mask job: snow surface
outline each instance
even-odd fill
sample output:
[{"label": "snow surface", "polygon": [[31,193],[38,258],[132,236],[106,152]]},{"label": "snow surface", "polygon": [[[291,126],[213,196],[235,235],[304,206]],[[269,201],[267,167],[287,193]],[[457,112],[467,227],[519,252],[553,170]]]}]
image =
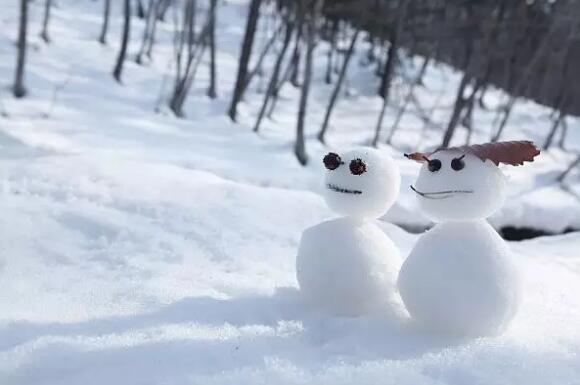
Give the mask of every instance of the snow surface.
[{"label": "snow surface", "polygon": [[[495,212],[505,203],[506,178],[494,163],[488,160],[484,162],[473,154],[462,154],[455,151],[440,151],[432,156],[432,160],[439,160],[441,166],[439,170],[431,171],[427,162],[424,163],[418,176],[413,186],[416,192],[421,211],[435,222],[462,221],[467,221],[487,218]],[[450,163],[462,156],[464,167],[459,170],[453,170]]]},{"label": "snow surface", "polygon": [[345,217],[323,222],[306,230],[302,235],[296,257],[296,274],[301,298],[316,311],[333,315],[345,315],[354,316],[384,312],[391,308],[389,303],[397,299],[396,281],[401,265],[401,258],[396,245],[373,220],[361,222],[359,218]]},{"label": "snow surface", "polygon": [[[121,86],[110,75],[118,48],[121,3],[115,2],[109,47],[97,44],[102,3],[85,0],[60,0],[51,25],[52,43],[46,46],[37,38],[42,1],[31,2],[31,41],[27,77],[30,94],[25,100],[12,100],[8,89],[13,75],[18,2],[0,1],[0,109],[9,115],[0,117],[0,384],[96,384],[372,384],[513,384],[580,383],[580,233],[509,244],[524,265],[524,303],[509,329],[502,337],[465,340],[436,337],[413,326],[403,311],[360,318],[322,317],[305,309],[297,299],[294,263],[301,231],[333,216],[321,197],[322,155],[330,150],[312,140],[321,120],[331,87],[321,84],[324,62],[319,59],[308,122],[308,148],[312,161],[306,169],[300,167],[291,153],[298,90],[286,87],[273,121],[266,121],[260,136],[250,132],[260,100],[260,82],[250,90],[236,126],[224,114],[230,96],[246,8],[245,0],[223,2],[218,17],[219,99],[206,99],[207,69],[201,67],[183,121],[155,110],[165,74],[171,74],[171,22],[160,26],[161,40],[147,68],[128,61]],[[578,173],[571,174],[567,193],[552,182],[574,155],[555,150],[542,155],[533,165],[506,170],[511,178],[506,205],[493,219],[494,224],[532,225],[555,231],[580,224]],[[371,69],[354,61],[346,100],[340,100],[328,137],[332,149],[364,144],[371,138],[380,106]],[[399,161],[403,180],[402,195],[387,217],[407,227],[424,228],[430,222],[418,212],[415,198],[406,187],[415,179],[420,166],[403,159],[401,153],[435,145],[440,133],[425,127],[414,113],[403,119],[406,134],[396,133],[393,147],[381,148]],[[458,75],[444,67],[429,69],[425,89],[417,92],[427,108],[439,99],[440,107],[433,109],[433,118],[440,123],[447,118]],[[550,129],[549,111],[529,102],[520,104],[505,139],[540,138]],[[417,237],[389,224],[382,225],[406,257]],[[493,114],[477,113],[475,139],[485,141]],[[570,119],[570,146],[580,147],[579,122]],[[493,92],[487,103],[497,105],[502,95]],[[400,100],[404,90],[397,85],[394,100]],[[137,22],[133,36],[140,36],[142,24]],[[137,38],[129,47],[134,54],[138,48]],[[385,128],[395,117],[389,109]],[[324,44],[317,53],[324,56]]]},{"label": "snow surface", "polygon": [[[383,216],[392,206],[399,194],[400,186],[400,175],[397,164],[391,157],[371,148],[360,150],[352,150],[341,155],[342,165],[333,170],[326,170],[324,180],[324,196],[327,204],[336,214],[362,219],[375,219]],[[363,161],[365,171],[361,174],[355,176],[350,169],[350,162]]]},{"label": "snow surface", "polygon": [[473,220],[464,222],[452,221],[439,224],[421,236],[402,266],[398,278],[398,287],[405,306],[413,319],[428,329],[441,331],[447,334],[469,336],[487,336],[498,335],[508,327],[519,307],[521,298],[520,259],[514,258],[506,243],[485,220]]}]

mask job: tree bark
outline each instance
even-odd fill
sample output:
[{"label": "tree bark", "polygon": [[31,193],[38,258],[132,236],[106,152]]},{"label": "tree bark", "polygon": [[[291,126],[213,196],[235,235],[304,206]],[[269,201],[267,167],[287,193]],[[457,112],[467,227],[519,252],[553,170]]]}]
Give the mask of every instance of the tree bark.
[{"label": "tree bark", "polygon": [[568,167],[565,171],[558,176],[557,181],[561,183],[562,182],[563,182],[566,177],[575,167],[580,166],[580,154]]},{"label": "tree bark", "polygon": [[406,19],[409,0],[401,0],[399,3],[399,9],[396,22],[392,29],[389,48],[387,53],[388,55],[385,65],[384,72],[382,75],[381,84],[379,90],[379,95],[383,98],[383,102],[372,142],[372,146],[377,147],[379,142],[382,129],[383,120],[389,100],[391,84],[398,58],[398,50],[399,40],[402,33],[404,24]]},{"label": "tree bark", "polygon": [[289,47],[293,32],[294,28],[294,22],[288,20],[286,26],[286,30],[284,38],[283,46],[279,54],[273,70],[263,102],[254,127],[254,132],[258,132],[266,110],[269,101],[276,91],[279,75],[283,60]]},{"label": "tree bark", "polygon": [[16,98],[20,98],[26,95],[27,91],[24,85],[25,66],[26,62],[27,40],[28,18],[28,0],[20,0],[20,11],[19,30],[17,48],[18,48],[17,55],[17,60],[15,78],[13,89],[13,94]]},{"label": "tree bark", "polygon": [[243,90],[246,83],[246,78],[248,74],[248,66],[251,55],[260,10],[261,0],[251,0],[244,38],[238,66],[238,71],[231,104],[228,114],[232,121],[237,122],[237,107],[243,96]]},{"label": "tree bark", "polygon": [[553,142],[556,133],[566,115],[564,109],[560,109],[557,117],[554,121],[553,123],[550,131],[546,138],[546,139],[543,145],[543,149],[546,150],[550,148]]},{"label": "tree bark", "polygon": [[100,44],[106,44],[107,42],[107,36],[110,18],[111,0],[104,0],[103,22],[101,32],[99,39]]},{"label": "tree bark", "polygon": [[50,13],[52,5],[52,0],[45,0],[45,3],[43,21],[42,30],[40,35],[43,40],[47,43],[51,42],[50,41],[49,32],[48,34],[48,29],[50,18]]},{"label": "tree bark", "polygon": [[147,42],[146,55],[150,60],[152,57],[153,48],[155,44],[155,39],[157,28],[158,17],[156,16],[159,14],[159,10],[162,5],[163,0],[155,0],[155,5],[153,11],[150,34]]},{"label": "tree bark", "polygon": [[309,17],[307,28],[307,44],[306,61],[304,71],[304,75],[299,106],[295,145],[294,150],[296,156],[300,164],[306,165],[308,161],[308,157],[306,152],[304,132],[310,88],[312,77],[312,68],[316,34],[316,22],[324,0],[311,0],[311,11]]},{"label": "tree bark", "polygon": [[143,64],[143,56],[145,52],[147,45],[151,38],[150,35],[151,35],[152,23],[154,23],[156,18],[155,13],[156,8],[155,4],[155,0],[150,0],[147,10],[146,21],[141,46],[135,60],[137,64]]},{"label": "tree bark", "polygon": [[327,65],[325,79],[326,84],[332,84],[333,60],[333,55],[336,48],[336,37],[338,30],[338,25],[339,21],[336,19],[332,21],[332,27],[330,39],[330,45],[329,50],[327,56]]},{"label": "tree bark", "polygon": [[141,19],[144,19],[146,16],[147,12],[143,4],[143,0],[137,0],[137,17]]},{"label": "tree bark", "polygon": [[299,87],[300,57],[301,59],[301,43],[303,30],[304,18],[305,17],[303,9],[305,0],[297,0],[297,32],[291,61],[290,66],[291,71],[290,76],[290,81],[293,86],[297,88]]},{"label": "tree bark", "polygon": [[113,71],[113,75],[116,81],[120,83],[126,57],[129,39],[130,38],[131,14],[131,0],[124,0],[124,19],[123,32],[122,37],[121,46],[117,60],[116,64]]},{"label": "tree bark", "polygon": [[320,142],[325,143],[325,135],[327,131],[331,115],[335,105],[343,83],[345,78],[349,63],[354,51],[355,46],[361,29],[357,29],[353,35],[347,52],[345,57],[343,61],[342,67],[336,84],[330,99],[325,115],[324,119],[323,124],[319,132],[317,137]]},{"label": "tree bark", "polygon": [[210,20],[209,33],[210,57],[210,84],[208,90],[208,96],[213,99],[217,98],[216,81],[216,40],[215,36],[216,24],[216,16],[217,0],[210,0],[210,5],[209,16]]},{"label": "tree bark", "polygon": [[465,72],[458,88],[453,110],[452,115],[449,121],[445,132],[443,138],[441,145],[442,148],[447,148],[455,132],[456,127],[460,120],[461,114],[466,103],[464,96],[465,89],[469,83],[471,78],[467,71]]}]

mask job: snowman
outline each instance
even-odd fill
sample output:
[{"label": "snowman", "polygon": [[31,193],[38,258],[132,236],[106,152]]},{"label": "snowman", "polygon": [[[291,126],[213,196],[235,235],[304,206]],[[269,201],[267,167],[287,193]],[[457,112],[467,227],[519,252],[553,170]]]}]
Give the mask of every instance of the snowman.
[{"label": "snowman", "polygon": [[498,164],[521,165],[525,161],[532,161],[540,152],[530,141],[517,141],[459,147],[436,151],[430,154],[414,153],[407,157],[423,163],[416,184],[410,188],[416,193],[420,207],[425,214],[438,224],[420,238],[401,268],[398,280],[398,287],[404,303],[412,318],[426,327],[440,332],[466,336],[482,336],[499,334],[506,328],[516,312],[520,301],[520,285],[517,267],[506,243],[485,220],[503,204],[507,184]]},{"label": "snowman", "polygon": [[306,302],[319,309],[337,315],[355,316],[382,309],[386,306],[395,291],[397,274],[400,268],[401,260],[396,246],[375,222],[392,206],[399,192],[400,178],[398,168],[393,159],[373,149],[363,149],[348,152],[342,155],[330,153],[325,156],[323,161],[326,169],[324,196],[329,207],[341,216],[337,219],[330,220],[309,228],[303,233],[297,256],[297,278],[301,293]]}]

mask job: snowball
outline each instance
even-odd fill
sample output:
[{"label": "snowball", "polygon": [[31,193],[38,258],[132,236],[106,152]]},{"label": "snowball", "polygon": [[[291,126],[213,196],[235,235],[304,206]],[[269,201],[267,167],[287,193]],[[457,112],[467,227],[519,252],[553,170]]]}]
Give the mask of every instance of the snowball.
[{"label": "snowball", "polygon": [[[374,149],[367,148],[355,150],[340,154],[343,164],[335,170],[328,170],[325,179],[325,188],[324,196],[329,207],[336,212],[343,215],[364,218],[377,218],[383,215],[393,204],[398,194],[400,186],[400,176],[398,167],[391,157]],[[359,175],[354,175],[350,169],[351,162],[358,159],[362,160],[366,167],[366,171]]]},{"label": "snowball", "polygon": [[471,222],[451,222],[438,225],[421,237],[402,267],[398,279],[398,287],[403,301],[412,317],[426,327],[447,333],[472,336],[494,335],[503,331],[516,312],[520,301],[520,281],[518,271],[506,244],[486,221],[473,221]]},{"label": "snowball", "polygon": [[321,223],[308,229],[303,233],[297,257],[297,278],[303,298],[315,307],[334,314],[354,316],[383,309],[395,291],[396,278],[401,262],[396,246],[377,225],[371,222],[362,222],[349,218],[341,218]]},{"label": "snowball", "polygon": [[[430,171],[429,166],[426,162],[421,169],[419,176],[414,186],[421,209],[429,218],[436,222],[457,221],[486,218],[501,207],[505,199],[505,178],[501,171],[490,161],[485,162],[471,154],[465,154],[456,150],[443,150],[434,153],[428,158],[432,161],[437,160],[441,161],[441,168],[436,171]],[[453,160],[462,157],[464,167],[459,170],[454,170],[451,165]]]}]

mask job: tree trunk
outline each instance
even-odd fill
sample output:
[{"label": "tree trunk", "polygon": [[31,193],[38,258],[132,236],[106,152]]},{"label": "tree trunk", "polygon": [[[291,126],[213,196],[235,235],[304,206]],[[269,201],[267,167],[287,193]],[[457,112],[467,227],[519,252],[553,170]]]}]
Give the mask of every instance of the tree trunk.
[{"label": "tree trunk", "polygon": [[465,89],[469,83],[470,79],[470,75],[466,72],[463,76],[458,88],[453,110],[452,115],[449,121],[445,132],[443,138],[441,145],[442,148],[447,148],[455,132],[456,127],[460,120],[461,114],[465,105],[466,101],[464,97],[464,93]]},{"label": "tree trunk", "polygon": [[152,56],[153,48],[155,44],[155,39],[157,28],[157,21],[159,20],[157,16],[163,0],[154,0],[155,5],[154,6],[151,24],[151,28],[149,36],[147,43],[147,46],[145,55],[151,60]]},{"label": "tree trunk", "polygon": [[512,95],[506,104],[503,108],[503,116],[500,124],[496,132],[491,138],[491,142],[497,142],[500,138],[506,126],[512,110],[517,98],[516,96]]},{"label": "tree trunk", "polygon": [[111,5],[111,0],[104,0],[104,5],[103,22],[101,32],[99,39],[99,41],[102,45],[107,43],[107,36],[109,24]]},{"label": "tree trunk", "polygon": [[327,56],[327,67],[326,71],[325,80],[326,84],[331,84],[332,82],[333,58],[333,54],[336,49],[336,37],[338,30],[338,25],[339,21],[336,19],[332,21],[332,27],[330,39],[330,45],[329,50]]},{"label": "tree trunk", "polygon": [[141,19],[143,19],[145,18],[147,13],[143,4],[143,0],[137,0],[137,17]]},{"label": "tree trunk", "polygon": [[285,35],[283,45],[276,62],[269,82],[267,91],[264,98],[259,114],[254,127],[254,132],[258,132],[266,110],[268,103],[270,99],[274,94],[278,85],[278,80],[283,60],[289,47],[293,32],[294,28],[294,22],[288,20],[287,22]]},{"label": "tree trunk", "polygon": [[161,21],[165,21],[166,14],[171,4],[172,0],[158,0],[160,1],[160,5],[158,9],[157,18]]},{"label": "tree trunk", "polygon": [[246,90],[254,77],[262,70],[263,62],[266,56],[269,51],[274,45],[279,33],[284,29],[281,27],[274,32],[262,51],[259,56],[256,64],[254,68],[248,72],[242,92],[243,94]]},{"label": "tree trunk", "polygon": [[563,117],[561,123],[561,132],[560,137],[558,143],[558,147],[563,150],[565,149],[565,143],[567,138],[568,126],[566,119],[566,117]]},{"label": "tree trunk", "polygon": [[150,0],[147,10],[146,22],[144,30],[143,35],[141,46],[135,60],[137,64],[143,64],[143,56],[145,52],[147,45],[151,38],[150,35],[151,35],[152,23],[154,23],[156,18],[155,15],[155,0]]},{"label": "tree trunk", "polygon": [[237,119],[237,107],[243,96],[243,90],[246,83],[246,79],[248,72],[248,66],[254,41],[254,38],[259,17],[259,13],[261,2],[261,0],[251,0],[244,38],[238,66],[238,71],[231,104],[228,114],[234,123]]},{"label": "tree trunk", "polygon": [[391,145],[394,135],[398,128],[403,116],[406,112],[409,103],[414,97],[414,91],[415,87],[422,84],[422,79],[429,63],[430,59],[429,57],[425,57],[421,68],[418,74],[415,79],[411,85],[403,103],[397,115],[389,133],[386,143]]},{"label": "tree trunk", "polygon": [[323,3],[323,0],[311,0],[311,11],[309,17],[307,28],[307,44],[306,61],[304,71],[304,75],[299,106],[296,136],[295,149],[294,147],[295,154],[301,165],[306,165],[308,161],[308,158],[306,153],[304,132],[308,101],[312,76],[313,54],[315,45],[316,29],[316,23],[318,15]]},{"label": "tree trunk", "polygon": [[299,87],[300,57],[301,59],[301,43],[303,30],[304,18],[305,17],[303,9],[304,5],[303,2],[307,0],[297,0],[297,16],[298,20],[297,25],[297,31],[293,53],[291,61],[291,67],[290,81],[293,86],[297,88]]},{"label": "tree trunk", "polygon": [[403,28],[407,15],[407,9],[410,0],[399,0],[399,8],[395,24],[392,28],[389,48],[387,52],[388,56],[386,60],[384,71],[382,75],[381,84],[379,90],[379,95],[383,98],[383,102],[372,142],[372,146],[377,147],[380,139],[383,121],[386,110],[389,100],[391,84],[398,58],[398,47]]},{"label": "tree trunk", "polygon": [[48,29],[50,18],[50,13],[52,5],[52,0],[45,0],[45,3],[43,21],[42,30],[40,35],[43,40],[47,43],[51,42],[50,41],[49,32],[48,34]]},{"label": "tree trunk", "polygon": [[208,90],[208,96],[213,99],[217,98],[216,83],[216,44],[215,40],[216,18],[216,14],[217,0],[210,0],[210,8],[209,13],[210,21],[209,34],[210,56],[210,84]]},{"label": "tree trunk", "polygon": [[113,75],[116,80],[120,83],[125,60],[127,52],[128,44],[130,36],[131,10],[131,0],[124,0],[124,22],[122,38],[121,46],[115,67],[113,71]]},{"label": "tree trunk", "polygon": [[565,171],[558,176],[557,181],[561,183],[562,182],[563,182],[567,175],[576,167],[580,165],[580,154],[568,167]]},{"label": "tree trunk", "polygon": [[345,78],[346,73],[348,68],[349,62],[353,54],[354,50],[360,31],[358,28],[353,35],[340,72],[339,77],[336,84],[330,99],[325,115],[322,127],[317,137],[320,142],[325,143],[325,135],[328,128],[330,117],[335,105],[343,83]]},{"label": "tree trunk", "polygon": [[19,30],[17,48],[18,48],[16,69],[14,86],[13,89],[13,94],[17,99],[25,96],[27,92],[24,83],[25,66],[26,62],[27,40],[28,18],[28,0],[20,0],[20,11]]},{"label": "tree trunk", "polygon": [[397,32],[393,33],[388,51],[388,57],[386,62],[379,92],[383,98],[383,102],[376,128],[374,137],[372,142],[372,146],[377,147],[380,137],[384,117],[389,100],[390,88],[394,70],[396,65],[397,58],[398,42]]},{"label": "tree trunk", "polygon": [[546,150],[550,148],[555,137],[555,135],[561,125],[563,119],[565,118],[566,114],[563,109],[560,109],[557,117],[554,121],[551,129],[543,145],[543,149]]}]

